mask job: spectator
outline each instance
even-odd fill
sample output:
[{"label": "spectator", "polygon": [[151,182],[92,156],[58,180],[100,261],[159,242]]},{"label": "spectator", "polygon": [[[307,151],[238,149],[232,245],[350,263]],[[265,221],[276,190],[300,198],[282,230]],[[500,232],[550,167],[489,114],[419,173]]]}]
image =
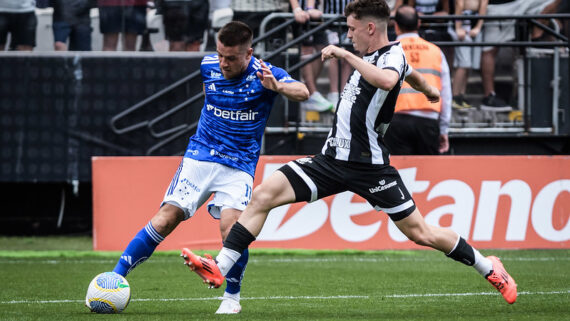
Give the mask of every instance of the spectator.
[{"label": "spectator", "polygon": [[146,12],[147,0],[98,0],[99,15],[100,21],[100,30],[103,35],[103,51],[116,51],[119,40],[119,35],[122,34],[122,49],[125,51],[136,51],[137,36],[143,34],[146,28]]},{"label": "spectator", "polygon": [[390,125],[384,137],[384,141],[388,147],[391,154],[410,155],[434,155],[447,152],[449,148],[448,135],[448,128],[451,115],[451,86],[448,65],[444,54],[439,47],[421,38],[418,33],[420,24],[417,11],[413,7],[405,5],[398,8],[395,16],[397,40],[401,42],[408,64],[421,73],[429,85],[437,88],[441,93],[441,100],[436,103],[430,103],[423,94],[411,88],[408,83],[404,83],[401,89],[400,94],[396,102],[395,112]]},{"label": "spectator", "polygon": [[37,18],[35,14],[35,0],[2,0],[0,3],[0,49],[5,51],[8,33],[11,37],[11,41],[9,47],[10,50],[26,51],[32,51],[36,44],[36,36]]},{"label": "spectator", "polygon": [[[287,8],[287,2],[283,0],[231,0],[231,7],[234,13],[234,20],[246,23],[254,32],[254,38],[257,38],[260,34],[260,26],[263,19],[268,15],[275,12],[284,12]],[[285,31],[284,31],[274,37],[275,38],[274,43],[269,44],[270,47],[274,49],[284,44],[285,40]],[[273,20],[273,23],[268,26],[268,30],[280,23],[278,20]]]},{"label": "spectator", "polygon": [[[431,15],[435,16],[440,15],[449,15],[450,11],[449,0],[408,0],[408,5],[409,5],[415,8],[419,15]],[[447,31],[447,26],[443,27],[439,27],[429,27],[421,32],[422,37],[428,41],[451,41],[451,38]],[[432,20],[430,23],[438,23]]]},{"label": "spectator", "polygon": [[[481,47],[475,46],[473,47],[456,47],[454,53],[454,61],[453,66],[455,70],[453,78],[453,84],[452,88],[453,96],[453,100],[452,107],[458,109],[467,109],[473,107],[465,100],[464,96],[466,91],[468,75],[470,69],[480,69],[481,51]],[[478,42],[482,42],[482,35],[481,31],[483,24],[483,19],[467,18],[463,20],[456,20],[453,29],[450,25],[449,31],[454,41],[459,41],[469,43]],[[455,14],[467,16],[482,16],[486,14],[488,0],[455,0]]]},{"label": "spectator", "polygon": [[[390,9],[391,14],[390,14],[392,18],[395,16],[395,12],[397,8],[404,4],[404,0],[388,0],[386,2]],[[390,19],[390,21],[388,27],[388,37],[390,41],[394,41],[395,40],[397,36],[395,32],[394,25],[395,24],[393,19]]]},{"label": "spectator", "polygon": [[[310,95],[309,99],[301,103],[301,108],[306,111],[315,111],[322,112],[331,111],[334,107],[333,103],[328,100],[317,90],[316,83],[317,78],[323,68],[323,63],[321,59],[316,59],[302,68],[302,73],[303,79],[309,91]],[[290,5],[295,19],[297,23],[294,28],[294,37],[299,37],[308,30],[308,24],[310,20],[317,21],[322,19],[322,12],[318,8],[318,3],[314,0],[290,0]],[[306,59],[316,52],[320,52],[328,42],[326,33],[322,32],[318,32],[313,35],[304,41],[301,47],[301,58]]]},{"label": "spectator", "polygon": [[[328,65],[329,87],[329,92],[327,95],[327,100],[335,105],[339,99],[339,93],[344,89],[340,87],[340,84],[345,84],[352,70],[351,66],[344,60],[340,59],[338,60],[330,60]],[[323,13],[325,14],[344,15],[344,9],[348,3],[353,0],[324,0],[323,5]],[[327,30],[328,44],[340,46],[342,43],[349,44],[352,49],[352,46],[346,36],[346,32],[339,32],[338,28]],[[340,82],[339,79],[339,74],[340,76]]]},{"label": "spectator", "polygon": [[209,24],[208,16],[209,16],[209,0],[161,0],[156,3],[163,16],[163,20],[165,36],[169,43],[169,51],[198,51],[203,40],[204,32],[207,28]]},{"label": "spectator", "polygon": [[[511,111],[512,107],[496,95],[494,85],[495,60],[499,47],[483,47],[481,59],[481,69],[483,86],[485,97],[482,102],[480,109],[499,112]],[[487,16],[506,15],[524,15],[546,13],[544,9],[555,0],[489,0],[487,11]],[[515,36],[514,20],[509,20],[505,21],[492,21],[485,23],[483,30],[483,42],[507,42],[513,40]]]},{"label": "spectator", "polygon": [[[54,35],[54,49],[57,51],[91,51],[91,34],[92,30],[91,26],[90,9],[96,6],[95,0],[51,0],[51,5],[54,9],[53,14],[53,20],[52,27]],[[69,39],[69,47],[67,44]]]}]

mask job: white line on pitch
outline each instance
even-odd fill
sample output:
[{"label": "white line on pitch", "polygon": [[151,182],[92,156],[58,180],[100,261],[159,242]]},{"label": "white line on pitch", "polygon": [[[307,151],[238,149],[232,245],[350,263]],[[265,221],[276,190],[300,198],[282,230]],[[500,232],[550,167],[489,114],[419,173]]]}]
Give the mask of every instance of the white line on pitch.
[{"label": "white line on pitch", "polygon": [[[407,298],[430,297],[444,297],[477,296],[500,295],[496,292],[478,292],[474,293],[437,293],[415,294],[395,294],[382,296],[352,295],[324,296],[281,296],[259,297],[242,297],[241,300],[323,300],[346,299],[371,299],[384,297],[385,298]],[[85,301],[83,300],[14,300],[10,301],[0,301],[0,304],[50,304],[73,303],[80,303]],[[165,298],[161,299],[149,298],[132,299],[131,301],[137,302],[159,302],[182,301],[203,301],[220,300],[222,297],[208,297],[204,298]],[[570,290],[565,290],[563,291],[553,291],[545,292],[541,291],[535,292],[524,291],[517,293],[520,295],[545,295],[570,294]]]}]

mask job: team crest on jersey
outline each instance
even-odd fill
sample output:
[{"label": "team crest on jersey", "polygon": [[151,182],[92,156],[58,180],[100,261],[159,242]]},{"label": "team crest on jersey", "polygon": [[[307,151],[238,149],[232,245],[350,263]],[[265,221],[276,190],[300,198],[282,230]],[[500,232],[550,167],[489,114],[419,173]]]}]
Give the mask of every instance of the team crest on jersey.
[{"label": "team crest on jersey", "polygon": [[246,81],[250,81],[250,82],[255,80],[258,77],[254,74],[251,74],[247,76]]}]

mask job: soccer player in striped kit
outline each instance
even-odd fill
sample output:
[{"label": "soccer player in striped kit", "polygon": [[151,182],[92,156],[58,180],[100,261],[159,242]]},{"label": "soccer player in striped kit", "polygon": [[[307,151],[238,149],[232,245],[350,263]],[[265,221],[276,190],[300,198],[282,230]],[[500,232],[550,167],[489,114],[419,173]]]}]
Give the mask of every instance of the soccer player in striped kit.
[{"label": "soccer player in striped kit", "polygon": [[382,137],[388,127],[394,111],[395,102],[404,78],[415,89],[421,92],[431,101],[438,101],[439,91],[428,84],[422,76],[408,65],[400,43],[390,43],[386,34],[390,11],[384,0],[355,0],[347,5],[344,12],[347,19],[348,37],[362,57],[357,56],[344,49],[331,45],[322,50],[322,59],[344,59],[355,69],[341,94],[332,128],[320,154],[290,162],[276,171],[256,188],[250,202],[237,222],[232,228],[216,260],[200,257],[190,253],[190,261],[196,271],[204,274],[213,286],[219,285],[243,252],[260,232],[270,210],[284,204],[305,201],[311,202],[324,197],[345,191],[351,191],[363,197],[377,210],[385,212],[408,238],[418,244],[439,250],[451,258],[473,267],[497,289],[508,303],[514,303],[517,296],[516,284],[496,256],[484,257],[455,232],[449,229],[428,225],[419,211],[396,169],[390,165],[388,150],[384,145]]},{"label": "soccer player in striped kit", "polygon": [[[307,86],[295,80],[284,70],[264,62],[253,56],[251,29],[243,22],[231,21],[218,32],[217,53],[205,56],[201,64],[201,70],[205,99],[196,133],[191,137],[183,159],[166,192],[159,210],[144,228],[140,230],[129,244],[116,265],[114,272],[125,276],[135,267],[149,258],[159,243],[183,221],[188,219],[214,194],[213,200],[208,204],[208,211],[212,217],[219,220],[222,240],[226,238],[228,232],[250,200],[254,173],[260,152],[262,136],[275,98],[280,94],[293,101],[303,101],[309,97]],[[241,282],[248,258],[248,252],[245,248],[239,260],[227,275],[227,287],[217,314],[232,314],[241,312],[240,297]]]}]

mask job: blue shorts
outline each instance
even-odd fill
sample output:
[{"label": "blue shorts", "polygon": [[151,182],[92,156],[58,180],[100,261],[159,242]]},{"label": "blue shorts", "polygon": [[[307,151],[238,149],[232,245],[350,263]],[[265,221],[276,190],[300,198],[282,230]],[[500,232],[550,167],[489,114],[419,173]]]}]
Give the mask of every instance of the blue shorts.
[{"label": "blue shorts", "polygon": [[99,6],[100,32],[103,33],[130,33],[139,35],[143,34],[146,28],[146,6]]},{"label": "blue shorts", "polygon": [[57,42],[67,43],[69,38],[69,47],[68,47],[70,51],[91,51],[91,35],[92,29],[90,25],[78,24],[73,26],[66,22],[61,21],[59,22],[53,22],[54,41]]}]

